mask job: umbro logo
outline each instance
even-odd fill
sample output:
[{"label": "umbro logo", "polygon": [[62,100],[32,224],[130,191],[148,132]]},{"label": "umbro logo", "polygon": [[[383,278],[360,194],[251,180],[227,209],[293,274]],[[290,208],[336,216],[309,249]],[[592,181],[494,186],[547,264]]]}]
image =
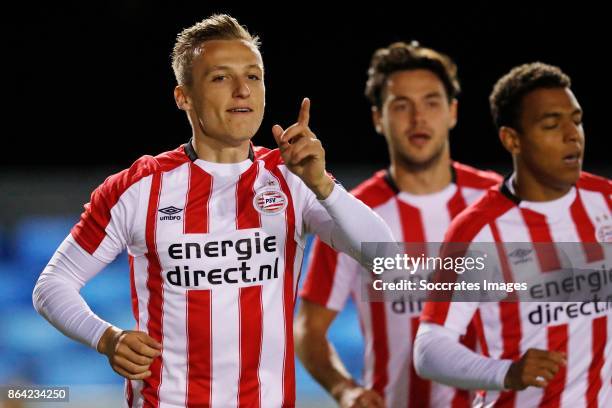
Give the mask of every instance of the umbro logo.
[{"label": "umbro logo", "polygon": [[160,221],[173,220],[181,220],[181,216],[179,215],[175,215],[183,211],[183,209],[177,208],[173,206],[170,206],[165,208],[159,209],[159,213],[160,212],[166,215],[159,217]]},{"label": "umbro logo", "polygon": [[508,254],[509,257],[513,259],[513,264],[515,265],[532,261],[532,259],[530,256],[533,251],[532,249],[518,248]]},{"label": "umbro logo", "polygon": [[182,211],[182,209],[174,207],[175,206],[170,206],[159,210],[159,212],[161,212],[168,215],[173,215],[178,213]]}]

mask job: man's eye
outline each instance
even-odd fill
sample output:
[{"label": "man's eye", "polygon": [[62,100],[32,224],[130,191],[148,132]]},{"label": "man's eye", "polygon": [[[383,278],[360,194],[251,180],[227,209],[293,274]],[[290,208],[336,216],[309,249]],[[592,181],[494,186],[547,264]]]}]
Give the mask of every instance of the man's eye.
[{"label": "man's eye", "polygon": [[260,79],[258,75],[257,75],[251,74],[253,75],[249,75],[248,78],[252,80],[259,81]]},{"label": "man's eye", "polygon": [[219,75],[218,76],[214,76],[212,80],[214,82],[218,82],[223,81],[226,77],[227,76]]},{"label": "man's eye", "polygon": [[437,101],[428,101],[427,104],[428,107],[432,108],[436,108],[441,104]]},{"label": "man's eye", "polygon": [[544,123],[542,127],[546,130],[552,130],[557,128],[558,124],[556,123]]}]

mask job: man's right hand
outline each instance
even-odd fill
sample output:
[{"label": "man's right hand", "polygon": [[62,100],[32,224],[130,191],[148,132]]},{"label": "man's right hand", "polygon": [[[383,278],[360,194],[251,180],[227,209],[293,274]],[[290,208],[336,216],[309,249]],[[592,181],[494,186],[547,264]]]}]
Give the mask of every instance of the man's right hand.
[{"label": "man's right hand", "polygon": [[339,389],[331,391],[340,408],[385,408],[384,400],[379,393],[373,390],[367,389],[358,385],[353,382],[352,384],[345,384]]},{"label": "man's right hand", "polygon": [[506,389],[515,390],[522,390],[529,386],[533,386],[541,388],[545,388],[558,372],[562,366],[566,366],[566,355],[560,352],[532,349],[527,350],[520,360],[513,362],[508,371],[504,383]]},{"label": "man's right hand", "polygon": [[155,358],[161,355],[161,344],[145,333],[138,331],[122,331],[115,327],[111,326],[105,332],[98,343],[97,350],[108,357],[109,363],[115,372],[124,377],[131,380],[141,380],[151,375],[150,366]]}]

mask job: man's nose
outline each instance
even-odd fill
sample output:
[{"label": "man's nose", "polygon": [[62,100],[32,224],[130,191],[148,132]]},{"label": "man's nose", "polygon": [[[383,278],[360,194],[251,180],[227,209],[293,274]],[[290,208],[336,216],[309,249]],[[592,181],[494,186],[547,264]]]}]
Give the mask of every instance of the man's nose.
[{"label": "man's nose", "polygon": [[240,98],[245,98],[249,97],[251,92],[246,80],[242,79],[237,79],[235,83],[235,89],[234,87],[233,97]]},{"label": "man's nose", "polygon": [[569,123],[566,123],[563,129],[564,140],[567,142],[575,142],[580,141],[582,133],[582,129],[581,125],[577,124],[573,121],[569,121]]},{"label": "man's nose", "polygon": [[417,126],[423,123],[424,117],[423,112],[423,108],[419,106],[417,105],[419,104],[413,104],[412,109],[411,115],[411,119],[413,126]]}]

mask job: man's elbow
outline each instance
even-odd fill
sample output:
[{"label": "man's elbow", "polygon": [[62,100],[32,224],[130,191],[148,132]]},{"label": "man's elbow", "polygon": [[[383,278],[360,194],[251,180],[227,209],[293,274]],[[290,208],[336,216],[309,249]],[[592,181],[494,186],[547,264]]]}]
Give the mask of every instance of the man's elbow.
[{"label": "man's elbow", "polygon": [[49,266],[46,267],[38,278],[32,292],[32,302],[35,310],[44,317],[45,315],[45,305],[47,304],[50,296],[66,283],[64,281],[58,278],[55,274],[51,273]]},{"label": "man's elbow", "polygon": [[302,313],[298,313],[294,322],[294,328],[293,326],[296,351],[300,359],[304,352],[304,349],[308,343],[308,337],[311,330],[310,330],[308,322],[308,318]]},{"label": "man's elbow", "polygon": [[40,314],[41,314],[42,307],[44,299],[43,300],[44,289],[43,291],[45,281],[42,274],[37,280],[32,291],[32,303],[35,310]]},{"label": "man's elbow", "polygon": [[326,341],[326,331],[321,325],[316,318],[317,317],[300,310],[294,322],[294,329],[295,349],[298,356],[302,360],[309,357],[307,356],[315,351],[319,345]]},{"label": "man's elbow", "polygon": [[367,225],[368,221],[370,225],[366,226],[369,236],[369,242],[396,242],[392,232],[390,228],[384,219],[378,214],[369,208],[368,209],[369,217],[369,221],[361,220],[359,221]]}]

